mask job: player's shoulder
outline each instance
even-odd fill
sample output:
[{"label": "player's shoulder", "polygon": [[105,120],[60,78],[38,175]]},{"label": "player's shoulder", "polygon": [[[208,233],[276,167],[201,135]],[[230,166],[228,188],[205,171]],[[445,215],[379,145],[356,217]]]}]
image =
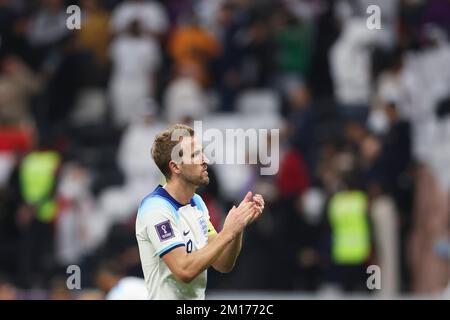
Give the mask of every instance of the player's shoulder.
[{"label": "player's shoulder", "polygon": [[207,212],[207,208],[205,203],[201,196],[199,194],[195,193],[194,193],[192,200],[199,210],[204,211],[202,212]]},{"label": "player's shoulder", "polygon": [[172,203],[168,197],[160,190],[161,186],[158,186],[155,190],[143,198],[140,204],[138,211],[138,218],[142,213],[150,211],[154,211],[155,209],[170,212],[176,211]]},{"label": "player's shoulder", "polygon": [[199,194],[195,193],[194,193],[193,197],[193,201],[202,201],[203,203],[203,200],[201,196]]},{"label": "player's shoulder", "polygon": [[157,206],[163,207],[170,208],[170,203],[166,198],[162,197],[156,195],[150,194],[143,198],[143,199],[140,204],[139,209],[142,210],[148,207],[159,207]]}]

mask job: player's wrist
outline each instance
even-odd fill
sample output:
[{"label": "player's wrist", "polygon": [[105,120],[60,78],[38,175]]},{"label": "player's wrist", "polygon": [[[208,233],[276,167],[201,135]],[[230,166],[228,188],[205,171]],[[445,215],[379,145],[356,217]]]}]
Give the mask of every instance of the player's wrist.
[{"label": "player's wrist", "polygon": [[218,234],[227,242],[227,243],[233,241],[236,237],[237,235],[238,234],[230,230],[224,229]]}]

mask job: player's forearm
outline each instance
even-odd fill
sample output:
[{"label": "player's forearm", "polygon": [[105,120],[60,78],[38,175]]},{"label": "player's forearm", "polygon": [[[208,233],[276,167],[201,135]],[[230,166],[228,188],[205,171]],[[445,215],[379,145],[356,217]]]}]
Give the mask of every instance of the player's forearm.
[{"label": "player's forearm", "polygon": [[235,236],[226,232],[222,232],[217,235],[213,241],[203,248],[192,253],[186,255],[184,260],[181,264],[180,277],[183,282],[190,282],[202,272],[209,267],[219,258],[221,254],[227,247],[230,243],[234,242]]},{"label": "player's forearm", "polygon": [[225,273],[231,272],[234,267],[241,250],[242,246],[243,232],[241,232],[232,242],[228,244],[221,254],[213,264],[213,266],[216,270],[220,272]]}]

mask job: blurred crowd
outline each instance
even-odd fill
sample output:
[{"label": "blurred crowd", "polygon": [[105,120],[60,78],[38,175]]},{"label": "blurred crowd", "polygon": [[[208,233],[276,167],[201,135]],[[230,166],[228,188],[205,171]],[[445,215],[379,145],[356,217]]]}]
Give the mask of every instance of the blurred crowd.
[{"label": "blurred crowd", "polygon": [[[450,0],[209,0],[0,0],[0,298],[74,299],[76,294],[66,288],[66,266],[77,265],[82,269],[81,288],[99,290],[87,293],[81,298],[102,298],[123,280],[138,293],[142,274],[134,231],[135,216],[140,200],[164,179],[150,157],[150,148],[155,134],[175,122],[191,124],[198,119],[208,128],[280,129],[280,163],[277,175],[259,175],[262,164],[210,165],[210,184],[198,190],[208,206],[212,222],[218,230],[228,210],[249,190],[262,194],[267,201],[264,216],[245,233],[245,245],[234,272],[222,276],[210,270],[208,290],[280,290],[310,292],[367,292],[368,266],[379,265],[381,272],[381,290],[374,291],[393,296],[404,293],[431,294],[444,292],[450,280],[450,165]],[[67,7],[74,4],[81,8],[81,29],[69,29]],[[371,4],[380,7],[380,29],[371,29],[373,13],[366,10]]]}]

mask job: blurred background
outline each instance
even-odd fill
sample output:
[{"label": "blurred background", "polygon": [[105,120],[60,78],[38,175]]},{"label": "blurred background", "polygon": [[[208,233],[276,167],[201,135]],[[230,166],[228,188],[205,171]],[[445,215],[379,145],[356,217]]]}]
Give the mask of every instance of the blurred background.
[{"label": "blurred background", "polygon": [[[140,200],[164,180],[150,157],[150,147],[156,133],[173,123],[202,120],[204,128],[280,129],[280,166],[277,175],[260,176],[260,165],[210,165],[211,183],[199,191],[208,206],[212,222],[219,229],[229,208],[240,201],[248,189],[263,195],[266,201],[265,215],[246,232],[244,247],[234,272],[224,275],[209,270],[208,297],[305,297],[309,298],[361,296],[368,297],[450,297],[450,238],[450,0],[123,0],[0,0],[0,299],[100,299],[134,297],[142,288],[142,273],[134,231],[135,216]],[[369,265],[381,267],[381,290],[369,290],[366,284]],[[67,290],[68,265],[81,267],[81,290]],[[74,4],[81,8],[81,30],[69,30],[67,7]],[[381,29],[371,30],[367,25],[369,4],[381,7]]]}]

